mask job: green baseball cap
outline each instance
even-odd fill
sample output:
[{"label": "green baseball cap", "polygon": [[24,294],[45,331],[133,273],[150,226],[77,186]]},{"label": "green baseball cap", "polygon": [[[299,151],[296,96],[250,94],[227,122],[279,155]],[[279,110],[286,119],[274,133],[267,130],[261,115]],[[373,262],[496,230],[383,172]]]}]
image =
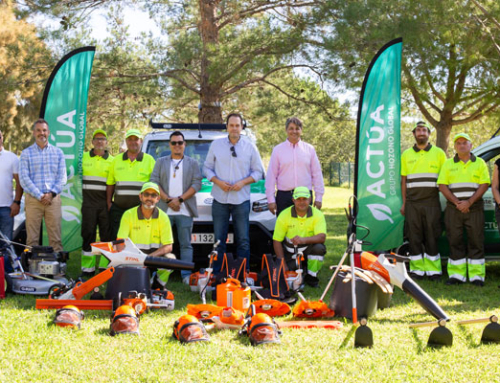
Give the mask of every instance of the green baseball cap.
[{"label": "green baseball cap", "polygon": [[93,134],[92,138],[93,138],[98,134],[103,134],[107,139],[107,134],[104,130],[100,129],[98,129],[94,131]]},{"label": "green baseball cap", "polygon": [[137,129],[129,129],[126,133],[125,137],[126,139],[132,136],[135,136],[139,138],[140,139],[144,138],[143,137],[142,133]]},{"label": "green baseball cap", "polygon": [[302,186],[300,187],[296,187],[293,192],[293,199],[304,198],[310,198],[311,195],[309,189],[306,187]]},{"label": "green baseball cap", "polygon": [[156,183],[152,182],[145,182],[142,187],[140,192],[141,194],[147,190],[151,189],[155,191],[156,193],[160,194],[159,187]]},{"label": "green baseball cap", "polygon": [[455,135],[454,138],[453,142],[455,143],[459,138],[463,138],[469,141],[469,142],[473,142],[472,141],[469,135],[465,133],[459,133]]},{"label": "green baseball cap", "polygon": [[421,126],[426,127],[430,134],[431,130],[431,129],[429,125],[424,121],[418,121],[415,125],[412,131],[413,133],[417,127]]}]

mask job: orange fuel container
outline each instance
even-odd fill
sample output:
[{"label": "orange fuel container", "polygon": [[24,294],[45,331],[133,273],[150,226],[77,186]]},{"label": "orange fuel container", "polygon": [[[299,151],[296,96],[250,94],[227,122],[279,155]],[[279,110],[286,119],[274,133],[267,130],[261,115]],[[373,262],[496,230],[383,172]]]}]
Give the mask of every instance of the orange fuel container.
[{"label": "orange fuel container", "polygon": [[244,313],[246,313],[250,306],[251,302],[251,290],[248,286],[243,288],[240,281],[232,278],[228,278],[225,283],[217,284],[217,306],[228,307],[232,307]]}]

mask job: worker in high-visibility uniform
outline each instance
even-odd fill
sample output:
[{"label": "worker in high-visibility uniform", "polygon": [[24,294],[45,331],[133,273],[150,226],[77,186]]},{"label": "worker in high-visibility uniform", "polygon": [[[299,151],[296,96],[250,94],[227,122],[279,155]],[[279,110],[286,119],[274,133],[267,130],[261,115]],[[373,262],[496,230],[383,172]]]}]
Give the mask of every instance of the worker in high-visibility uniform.
[{"label": "worker in high-visibility uniform", "polygon": [[107,134],[104,130],[98,129],[93,132],[93,149],[83,154],[82,167],[83,176],[82,191],[83,198],[81,211],[82,215],[81,233],[82,239],[82,252],[81,263],[82,277],[89,278],[93,276],[96,268],[96,256],[91,254],[91,243],[96,241],[97,228],[99,228],[99,236],[101,241],[111,241],[108,211],[106,201],[106,183],[110,166],[114,157],[110,155],[106,149],[107,143]]},{"label": "worker in high-visibility uniform", "polygon": [[[141,204],[126,211],[122,217],[118,233],[117,238],[128,238],[143,252],[152,256],[166,256],[176,258],[171,252],[172,250],[173,239],[170,220],[166,213],[155,206],[160,200],[160,191],[158,185],[152,182],[145,182],[140,191],[139,197]],[[165,286],[172,271],[163,269],[157,269],[156,281],[162,286]]]},{"label": "worker in high-visibility uniform", "polygon": [[432,280],[439,280],[442,273],[440,256],[438,246],[438,239],[442,231],[440,222],[441,216],[441,206],[439,200],[439,193],[437,182],[440,170],[446,159],[446,155],[442,149],[429,143],[429,138],[431,131],[428,125],[424,121],[419,121],[414,125],[413,134],[416,142],[414,146],[403,152],[401,159],[401,187],[403,204],[401,208],[401,214],[405,216],[406,236],[409,242],[410,260],[410,275],[415,279],[421,279],[426,275]]},{"label": "worker in high-visibility uniform", "polygon": [[[490,177],[485,161],[471,153],[472,145],[470,137],[463,132],[454,136],[454,144],[456,155],[445,162],[441,170],[438,180],[439,189],[448,201],[445,212],[445,222],[447,235],[450,247],[450,253],[447,268],[449,278],[446,283],[451,285],[465,283],[468,277],[470,282],[477,286],[484,286],[485,274],[484,241],[484,214],[482,197],[490,185]],[[467,234],[467,242],[464,237],[464,228]]]},{"label": "worker in high-visibility uniform", "polygon": [[304,282],[312,287],[319,287],[319,283],[318,274],[324,262],[324,256],[326,253],[326,248],[324,244],[326,240],[326,221],[322,212],[318,209],[309,205],[311,194],[308,187],[295,187],[292,197],[294,205],[282,211],[277,218],[273,238],[273,247],[278,259],[284,258],[285,262],[285,271],[290,270],[295,270],[297,267],[296,262],[293,258],[296,246],[298,252],[302,251],[307,260],[304,269],[305,275]]},{"label": "worker in high-visibility uniform", "polygon": [[125,138],[127,149],[124,153],[115,157],[109,171],[107,182],[107,203],[110,216],[111,232],[111,237],[116,238],[121,218],[124,212],[129,209],[140,204],[138,195],[143,184],[149,180],[155,164],[154,158],[150,155],[141,151],[143,135],[138,129],[131,129],[127,131]]}]

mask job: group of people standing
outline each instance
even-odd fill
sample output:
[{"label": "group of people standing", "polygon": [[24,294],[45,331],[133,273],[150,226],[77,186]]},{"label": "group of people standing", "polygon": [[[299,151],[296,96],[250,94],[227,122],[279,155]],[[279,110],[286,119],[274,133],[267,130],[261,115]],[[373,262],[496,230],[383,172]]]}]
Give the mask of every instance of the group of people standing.
[{"label": "group of people standing", "polygon": [[[447,266],[449,279],[445,283],[449,285],[461,284],[467,281],[477,286],[484,286],[485,276],[483,196],[490,184],[489,172],[484,161],[471,153],[472,145],[470,136],[465,133],[455,135],[453,141],[456,154],[449,160],[441,149],[429,143],[430,127],[424,122],[420,121],[414,126],[413,133],[416,142],[414,146],[403,153],[401,160],[401,184],[403,203],[401,212],[405,217],[405,232],[409,241],[410,261],[410,271],[413,279],[421,279],[426,276],[430,279],[436,281],[440,280],[442,274],[438,240],[442,232],[441,225],[441,207],[439,199],[439,191],[446,199],[444,223],[450,250]],[[500,194],[497,186],[492,187],[496,202],[500,204]],[[498,162],[495,171],[498,175]],[[467,240],[463,237],[466,230]]]},{"label": "group of people standing", "polygon": [[[171,134],[169,143],[171,154],[157,160],[142,151],[142,133],[135,129],[128,130],[125,135],[126,151],[114,157],[107,150],[107,132],[98,128],[92,134],[92,149],[83,155],[82,252],[81,268],[84,277],[91,277],[97,268],[107,267],[105,258],[97,265],[89,244],[96,241],[97,231],[102,242],[128,236],[142,251],[155,256],[169,256],[173,245],[172,226],[176,226],[181,260],[192,261],[194,252],[191,243],[193,219],[198,216],[195,194],[201,189],[202,173],[196,160],[185,155],[186,143],[182,132],[176,131]],[[409,240],[411,275],[417,279],[425,277],[438,281],[442,273],[438,242],[441,231],[441,211],[439,191],[446,197],[445,223],[450,249],[447,284],[459,284],[468,281],[482,287],[485,279],[483,195],[491,182],[485,162],[471,153],[472,144],[469,136],[463,132],[454,137],[455,156],[447,160],[444,151],[429,143],[430,129],[426,123],[418,121],[413,130],[415,145],[403,153],[401,160],[402,213],[405,217],[405,232]],[[266,195],[270,212],[277,215],[273,246],[276,256],[284,259],[285,268],[293,270],[298,266],[294,256],[300,250],[307,258],[305,265],[305,282],[312,286],[319,286],[318,276],[326,250],[326,221],[321,211],[324,188],[321,166],[313,146],[301,140],[303,129],[300,119],[293,117],[286,121],[287,139],[273,149],[265,179]],[[62,151],[47,142],[50,133],[47,121],[40,119],[34,123],[33,132],[35,143],[22,152],[20,159],[3,148],[3,137],[0,133],[0,230],[10,239],[12,234],[12,219],[18,213],[23,190],[25,195],[27,246],[38,245],[42,219],[45,219],[50,245],[57,251],[62,251],[61,232],[61,193],[66,182],[66,168]],[[212,141],[203,169],[204,176],[212,183],[212,211],[215,240],[220,240],[218,253],[225,253],[230,220],[233,226],[237,257],[250,259],[249,217],[250,213],[250,185],[264,178],[264,167],[256,146],[242,134],[245,122],[239,113],[228,114],[226,122],[228,136]],[[498,160],[493,177],[493,196],[500,203]],[[169,271],[157,270],[157,282],[164,287],[168,279]],[[183,283],[189,283],[190,271],[182,271]],[[13,178],[17,183],[14,198],[11,186]],[[467,233],[467,242],[463,237],[464,229]],[[221,267],[221,258],[214,269]]]}]

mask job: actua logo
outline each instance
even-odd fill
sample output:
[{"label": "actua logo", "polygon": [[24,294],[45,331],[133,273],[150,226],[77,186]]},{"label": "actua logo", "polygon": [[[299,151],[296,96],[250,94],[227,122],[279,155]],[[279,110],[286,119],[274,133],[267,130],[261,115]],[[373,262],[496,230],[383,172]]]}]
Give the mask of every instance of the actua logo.
[{"label": "actua logo", "polygon": [[366,151],[366,173],[368,180],[366,190],[369,194],[376,198],[370,198],[370,200],[378,203],[371,203],[366,205],[375,220],[380,221],[388,221],[392,224],[394,224],[392,209],[386,203],[388,196],[393,196],[397,195],[397,188],[399,184],[399,175],[396,170],[397,166],[394,131],[394,121],[395,107],[389,107],[386,112],[384,105],[380,105],[370,114],[371,126],[366,132],[368,143]]}]

